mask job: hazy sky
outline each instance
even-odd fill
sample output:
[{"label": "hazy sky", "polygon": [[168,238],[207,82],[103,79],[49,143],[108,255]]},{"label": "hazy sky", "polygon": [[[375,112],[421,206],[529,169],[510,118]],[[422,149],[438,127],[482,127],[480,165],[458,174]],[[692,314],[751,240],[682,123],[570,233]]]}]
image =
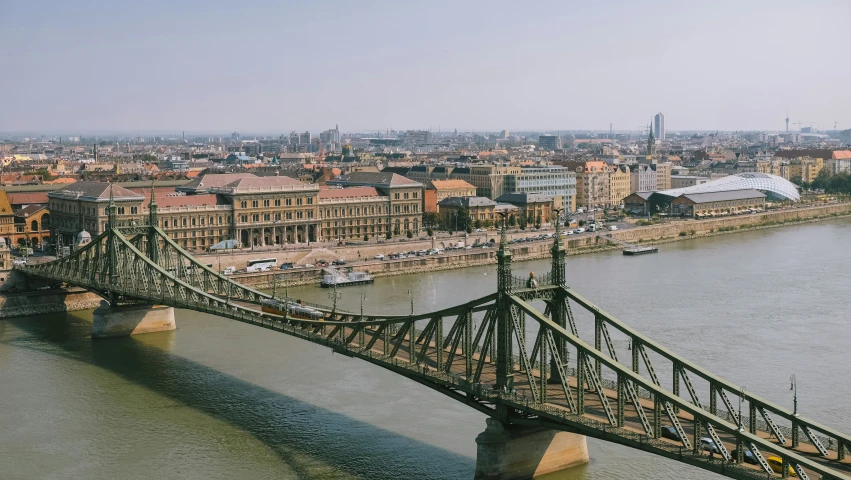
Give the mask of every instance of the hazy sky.
[{"label": "hazy sky", "polygon": [[328,129],[339,123],[341,131],[427,128],[448,130],[593,129],[637,129],[659,111],[665,112],[668,129],[783,129],[787,107],[793,121],[820,123],[822,128],[851,128],[851,63],[849,59],[851,4],[850,0],[622,1],[374,1],[146,0],[141,2],[74,0],[0,0],[0,131],[59,131],[67,133],[99,131],[275,132]]}]

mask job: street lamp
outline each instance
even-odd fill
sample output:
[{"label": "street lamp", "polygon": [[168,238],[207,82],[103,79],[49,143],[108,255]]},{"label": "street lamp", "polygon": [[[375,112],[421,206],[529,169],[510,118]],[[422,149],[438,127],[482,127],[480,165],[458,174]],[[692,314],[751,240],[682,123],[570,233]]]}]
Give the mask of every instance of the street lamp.
[{"label": "street lamp", "polygon": [[796,377],[793,373],[790,377],[790,390],[793,391],[793,415],[798,417],[797,408],[797,388]]},{"label": "street lamp", "polygon": [[741,389],[739,398],[738,407],[738,430],[743,432],[742,404],[743,400],[747,389],[743,386]]},{"label": "street lamp", "polygon": [[414,313],[414,302],[412,292],[412,288],[409,284],[408,293],[410,300],[410,305],[411,315],[415,314]]}]

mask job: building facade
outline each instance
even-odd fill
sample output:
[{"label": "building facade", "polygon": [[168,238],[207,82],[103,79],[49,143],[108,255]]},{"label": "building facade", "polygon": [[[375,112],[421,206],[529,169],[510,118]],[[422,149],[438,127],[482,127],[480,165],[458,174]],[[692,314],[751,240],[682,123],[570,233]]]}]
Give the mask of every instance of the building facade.
[{"label": "building facade", "polygon": [[392,227],[391,234],[396,235],[406,234],[409,230],[414,236],[418,234],[422,225],[423,201],[423,184],[394,173],[370,172],[353,172],[341,175],[327,182],[328,186],[350,187],[359,186],[374,187],[381,194],[389,197],[390,207],[385,224],[389,223]]},{"label": "building facade", "polygon": [[657,183],[657,178],[656,171],[650,164],[638,164],[634,165],[631,165],[630,182],[630,193],[652,191],[656,189]]},{"label": "building facade", "polygon": [[463,180],[432,180],[427,183],[425,190],[425,212],[438,212],[440,202],[446,198],[455,197],[476,197],[477,188],[471,184]]},{"label": "building facade", "polygon": [[625,165],[612,165],[610,168],[609,182],[610,198],[610,205],[616,206],[622,204],[623,200],[631,193],[630,188],[631,176],[629,168]]},{"label": "building facade", "polygon": [[665,140],[666,138],[665,119],[663,114],[660,112],[654,116],[654,129],[656,133],[656,138],[660,140]]},{"label": "building facade", "polygon": [[654,163],[652,168],[655,168],[657,180],[656,183],[656,190],[666,190],[672,188],[671,183],[673,164],[666,162],[661,163]]},{"label": "building facade", "polygon": [[611,204],[611,199],[610,168],[605,162],[599,161],[589,161],[576,168],[576,202],[577,206],[588,208],[601,207],[607,206]]},{"label": "building facade", "polygon": [[563,166],[543,166],[539,167],[522,167],[519,174],[506,174],[505,189],[506,194],[513,193],[522,193],[537,194],[543,196],[548,196],[557,201],[558,205],[565,205],[572,209],[575,204],[576,192],[576,173]]}]

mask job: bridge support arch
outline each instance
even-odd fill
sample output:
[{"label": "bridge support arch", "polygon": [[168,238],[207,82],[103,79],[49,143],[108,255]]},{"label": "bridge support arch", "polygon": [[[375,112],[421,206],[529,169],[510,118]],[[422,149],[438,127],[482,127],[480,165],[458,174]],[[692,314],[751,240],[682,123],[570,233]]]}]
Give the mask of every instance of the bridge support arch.
[{"label": "bridge support arch", "polygon": [[112,307],[108,302],[103,301],[98,309],[93,312],[92,338],[106,338],[175,330],[176,326],[173,308],[160,305],[137,305]]},{"label": "bridge support arch", "polygon": [[529,479],[585,464],[589,462],[586,437],[581,435],[538,427],[507,425],[493,418],[486,418],[487,428],[476,437],[477,449],[477,457],[475,477],[478,480],[512,480]]}]

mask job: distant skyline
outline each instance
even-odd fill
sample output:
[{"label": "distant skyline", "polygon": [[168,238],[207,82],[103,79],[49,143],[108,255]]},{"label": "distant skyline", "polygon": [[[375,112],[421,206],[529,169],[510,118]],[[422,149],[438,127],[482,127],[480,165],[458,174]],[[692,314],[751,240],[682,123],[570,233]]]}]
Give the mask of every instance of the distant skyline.
[{"label": "distant skyline", "polygon": [[0,132],[62,132],[67,134],[169,132],[240,132],[266,134],[326,130],[338,123],[342,132],[419,129],[473,131],[609,130],[638,130],[660,111],[665,115],[666,130],[783,130],[788,109],[791,131],[810,124],[823,130],[851,128],[851,66],[847,59],[847,21],[851,16],[851,3],[846,0],[710,2],[613,0],[604,2],[542,1],[525,4],[499,1],[432,2],[350,1],[291,2],[247,0],[242,2],[153,0],[139,3],[84,0],[73,2],[49,0],[37,2],[7,2],[0,17],[0,55],[5,61],[0,83]]}]

